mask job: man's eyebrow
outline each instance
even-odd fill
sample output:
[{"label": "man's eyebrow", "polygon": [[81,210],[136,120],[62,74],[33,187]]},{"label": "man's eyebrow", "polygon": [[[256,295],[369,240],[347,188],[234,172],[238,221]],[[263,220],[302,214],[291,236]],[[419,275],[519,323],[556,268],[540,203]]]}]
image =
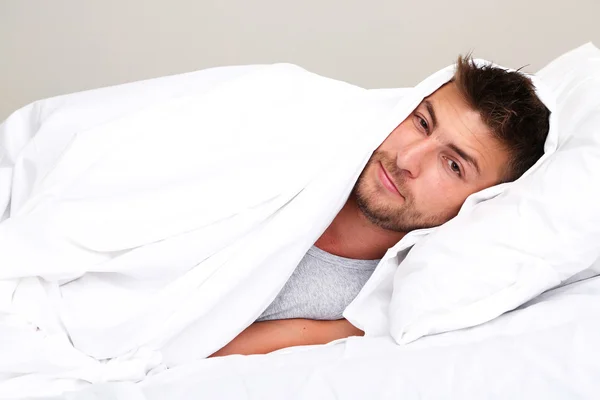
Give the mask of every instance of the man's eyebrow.
[{"label": "man's eyebrow", "polygon": [[456,144],[452,143],[448,143],[447,146],[449,148],[456,153],[468,163],[472,165],[476,170],[477,174],[480,175],[481,173],[480,168],[478,164],[476,159],[457,146]]},{"label": "man's eyebrow", "polygon": [[427,110],[431,117],[432,121],[432,125],[431,129],[433,132],[437,126],[437,120],[435,112],[433,107],[430,101],[426,99],[425,101],[424,99],[424,104]]}]

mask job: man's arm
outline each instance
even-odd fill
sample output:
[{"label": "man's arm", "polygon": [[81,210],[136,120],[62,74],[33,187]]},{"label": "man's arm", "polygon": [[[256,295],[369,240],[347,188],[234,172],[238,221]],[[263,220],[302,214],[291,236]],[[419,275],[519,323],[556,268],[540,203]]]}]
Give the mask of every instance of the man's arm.
[{"label": "man's arm", "polygon": [[234,354],[248,355],[253,354],[265,354],[283,348],[294,346],[324,344],[334,340],[352,336],[363,336],[364,332],[355,327],[344,319],[332,321],[323,321],[303,319],[289,319],[258,322],[251,325],[224,347],[209,357],[224,356]]}]

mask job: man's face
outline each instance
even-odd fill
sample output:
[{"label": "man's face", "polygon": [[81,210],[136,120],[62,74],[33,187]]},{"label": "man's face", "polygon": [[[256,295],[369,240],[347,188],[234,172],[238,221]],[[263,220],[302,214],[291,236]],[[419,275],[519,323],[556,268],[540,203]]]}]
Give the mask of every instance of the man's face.
[{"label": "man's face", "polygon": [[455,84],[450,82],[425,99],[410,116],[392,132],[373,154],[357,182],[353,193],[362,212],[374,223],[387,230],[403,232],[440,225],[454,217],[467,197],[471,194],[501,182],[510,155],[493,136],[490,130],[483,122],[477,112],[470,108],[461,96]]}]

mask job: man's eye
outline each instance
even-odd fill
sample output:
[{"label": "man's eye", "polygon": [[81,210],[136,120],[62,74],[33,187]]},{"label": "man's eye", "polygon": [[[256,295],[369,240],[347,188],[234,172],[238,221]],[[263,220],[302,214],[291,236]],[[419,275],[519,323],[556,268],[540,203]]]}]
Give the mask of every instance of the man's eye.
[{"label": "man's eye", "polygon": [[446,161],[451,170],[458,175],[461,176],[461,172],[460,167],[456,162],[450,159],[446,159]]},{"label": "man's eye", "polygon": [[429,133],[429,126],[426,120],[423,118],[419,116],[417,116],[419,125],[424,129],[426,133]]}]

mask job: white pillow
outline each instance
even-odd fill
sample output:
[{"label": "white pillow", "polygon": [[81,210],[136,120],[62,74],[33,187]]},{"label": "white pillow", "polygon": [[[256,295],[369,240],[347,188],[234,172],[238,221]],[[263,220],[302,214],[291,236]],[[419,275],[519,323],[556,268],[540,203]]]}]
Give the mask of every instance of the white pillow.
[{"label": "white pillow", "polygon": [[398,343],[407,343],[426,335],[455,330],[483,323],[519,306],[547,289],[554,287],[591,266],[600,254],[600,51],[591,44],[587,44],[558,58],[538,73],[538,78],[554,93],[557,103],[553,114],[558,132],[558,149],[552,154],[548,154],[526,174],[515,182],[505,185],[498,197],[478,203],[481,194],[475,194],[468,199],[458,216],[420,240],[408,254],[395,273],[392,298],[389,310],[390,333]]}]

